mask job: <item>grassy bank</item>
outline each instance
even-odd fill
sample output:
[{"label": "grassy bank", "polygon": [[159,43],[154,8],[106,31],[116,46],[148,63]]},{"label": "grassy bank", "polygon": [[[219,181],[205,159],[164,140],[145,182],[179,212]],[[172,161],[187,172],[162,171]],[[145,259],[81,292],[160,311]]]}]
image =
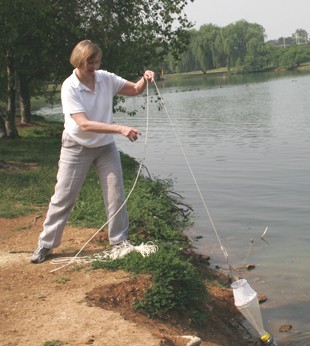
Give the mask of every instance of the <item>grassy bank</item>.
[{"label": "grassy bank", "polygon": [[[124,259],[106,263],[97,262],[93,268],[107,268],[114,270],[121,268],[131,272],[151,274],[153,284],[141,301],[137,302],[135,307],[151,317],[161,317],[171,312],[180,314],[186,318],[190,318],[194,325],[205,323],[207,317],[205,307],[207,300],[207,291],[204,284],[205,276],[195,263],[197,263],[197,257],[191,253],[190,243],[183,233],[190,221],[188,214],[190,209],[178,194],[172,192],[173,186],[171,181],[154,179],[147,174],[140,177],[135,189],[128,202],[128,209],[130,220],[129,238],[134,243],[152,241],[159,246],[159,251],[155,254],[146,259],[136,254],[130,254]],[[45,213],[55,185],[62,130],[63,124],[55,122],[47,122],[38,116],[32,125],[19,128],[20,140],[0,140],[1,161],[0,178],[0,218],[13,218],[35,212]],[[92,169],[88,175],[70,218],[69,223],[79,227],[93,227],[98,229],[106,220],[100,186],[98,178]],[[136,176],[139,164],[132,158],[122,154],[122,161],[126,193],[131,189]],[[107,246],[106,241],[103,246]]]},{"label": "grassy bank", "polygon": [[[204,72],[200,70],[188,72],[173,73],[169,73],[165,75],[165,79],[169,80],[173,80],[176,78],[183,77],[187,77],[203,75],[212,77],[213,76],[217,76],[231,74],[247,74],[250,72],[243,72],[241,68],[232,67],[229,72],[226,66],[222,68],[208,70]],[[275,72],[279,73],[279,71],[284,72],[291,70],[289,71],[299,71],[301,72],[310,71],[310,62],[306,62],[308,63],[303,63],[298,66],[297,66],[292,69],[288,69],[282,68],[274,69]],[[272,70],[269,70],[265,71],[260,71],[260,73],[265,72],[269,72]]]}]

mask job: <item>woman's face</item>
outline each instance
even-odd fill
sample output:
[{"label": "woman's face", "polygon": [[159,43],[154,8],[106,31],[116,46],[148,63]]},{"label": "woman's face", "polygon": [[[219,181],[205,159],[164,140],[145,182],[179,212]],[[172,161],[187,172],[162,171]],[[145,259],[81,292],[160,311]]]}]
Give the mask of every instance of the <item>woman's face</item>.
[{"label": "woman's face", "polygon": [[101,61],[101,60],[100,56],[97,56],[96,58],[90,59],[87,60],[86,65],[82,66],[79,68],[78,68],[83,75],[86,76],[90,76],[94,75],[94,72],[99,69]]},{"label": "woman's face", "polygon": [[101,60],[100,56],[98,56],[92,59],[88,59],[86,65],[86,66],[89,71],[94,72],[94,71],[99,69],[101,61]]}]

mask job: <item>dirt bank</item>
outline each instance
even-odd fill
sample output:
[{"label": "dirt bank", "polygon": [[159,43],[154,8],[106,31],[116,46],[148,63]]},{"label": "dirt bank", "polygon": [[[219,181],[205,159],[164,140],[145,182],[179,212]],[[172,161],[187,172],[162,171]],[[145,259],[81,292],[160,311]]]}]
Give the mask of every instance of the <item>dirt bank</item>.
[{"label": "dirt bank", "polygon": [[[141,294],[149,282],[146,277],[133,278],[127,273],[122,271],[112,272],[104,270],[90,270],[89,265],[76,265],[51,273],[57,267],[49,261],[36,265],[29,263],[29,258],[37,242],[44,216],[32,215],[14,219],[0,219],[0,331],[1,335],[0,346],[43,346],[46,341],[60,340],[64,345],[136,346],[185,345],[184,340],[176,337],[182,335],[197,335],[203,340],[201,345],[205,346],[228,345],[239,346],[252,344],[250,340],[244,341],[247,332],[240,327],[239,316],[233,306],[231,291],[209,286],[209,322],[202,332],[192,331],[184,321],[173,321],[173,324],[151,320],[130,308],[130,303]],[[63,239],[63,245],[55,251],[54,257],[73,256],[97,230],[91,229],[78,229],[67,226]],[[101,250],[94,240],[85,251],[90,254]]]}]

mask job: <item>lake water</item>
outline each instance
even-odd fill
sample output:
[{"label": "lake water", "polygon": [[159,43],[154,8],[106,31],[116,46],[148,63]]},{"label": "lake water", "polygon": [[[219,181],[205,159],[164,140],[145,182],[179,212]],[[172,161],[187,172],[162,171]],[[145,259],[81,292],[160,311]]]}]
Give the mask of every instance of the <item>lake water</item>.
[{"label": "lake water", "polygon": [[[146,136],[146,110],[140,107],[146,102],[142,96],[126,100],[125,105],[130,109],[139,109],[135,118],[119,114],[115,121],[137,127],[144,134],[138,142],[132,143],[121,137],[117,137],[117,144],[121,150],[140,160],[145,157],[144,164],[153,176],[173,179],[175,188],[194,209],[194,225],[188,233],[199,252],[210,255],[212,265],[227,268],[226,261],[203,203],[202,197],[206,204],[221,241],[228,254],[230,262],[236,269],[248,264],[255,264],[255,270],[241,273],[247,279],[254,290],[267,296],[268,300],[261,307],[265,329],[272,333],[280,345],[310,345],[310,268],[310,225],[309,221],[310,209],[310,96],[310,74],[259,74],[251,76],[219,77],[191,77],[157,83],[166,108],[159,111],[153,88],[150,88],[149,128],[145,153],[144,140]],[[290,323],[294,328],[288,333],[279,333],[279,326]],[[267,226],[265,241],[260,238]]]}]

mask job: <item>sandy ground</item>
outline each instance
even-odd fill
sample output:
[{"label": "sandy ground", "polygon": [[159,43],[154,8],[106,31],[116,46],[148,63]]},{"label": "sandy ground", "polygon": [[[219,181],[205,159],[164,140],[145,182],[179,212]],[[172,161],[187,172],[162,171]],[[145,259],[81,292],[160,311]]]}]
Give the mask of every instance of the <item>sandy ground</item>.
[{"label": "sandy ground", "polygon": [[[202,339],[201,346],[229,345],[238,346],[253,344],[249,341],[244,341],[244,337],[249,337],[248,333],[241,328],[239,318],[233,307],[231,292],[214,286],[209,287],[210,304],[209,308],[210,319],[208,325],[202,332],[193,331],[181,322],[170,323],[151,320],[131,309],[130,305],[134,298],[142,294],[143,290],[149,283],[148,277],[134,278],[124,271],[91,270],[89,265],[72,265],[52,273],[58,267],[49,260],[40,264],[30,264],[29,259],[37,243],[38,236],[42,228],[44,214],[38,218],[34,215],[13,219],[0,219],[0,346],[42,346],[48,341],[59,340],[64,345],[154,346],[165,345],[185,346],[189,340],[180,338],[181,335],[197,335]],[[76,229],[69,226],[65,230],[62,246],[55,250],[53,257],[74,256],[89,238],[95,233],[95,229]],[[89,254],[101,251],[95,240],[85,249]]]}]

